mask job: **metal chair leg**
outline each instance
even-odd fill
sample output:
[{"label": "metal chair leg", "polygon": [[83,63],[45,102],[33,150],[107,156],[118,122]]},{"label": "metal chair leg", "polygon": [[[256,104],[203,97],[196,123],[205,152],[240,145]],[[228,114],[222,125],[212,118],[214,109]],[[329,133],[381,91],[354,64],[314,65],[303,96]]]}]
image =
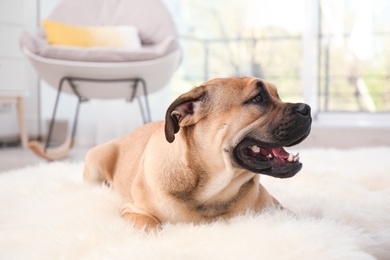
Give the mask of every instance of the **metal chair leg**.
[{"label": "metal chair leg", "polygon": [[73,143],[75,139],[77,127],[79,112],[80,108],[80,104],[85,101],[87,101],[79,97],[78,100],[76,109],[73,123],[71,135],[72,145],[73,147]]},{"label": "metal chair leg", "polygon": [[132,95],[131,100],[136,96],[135,93],[137,88],[139,84],[141,84],[144,98],[144,105],[140,97],[136,97],[139,105],[142,117],[144,124],[152,121],[149,103],[148,99],[148,95],[146,83],[142,78],[125,79],[109,80],[98,80],[94,79],[78,78],[65,77],[60,80],[55,103],[53,111],[52,118],[50,123],[49,130],[45,146],[45,151],[50,145],[53,132],[57,110],[63,86],[65,81],[67,81],[71,87],[74,93],[78,98],[78,102],[74,119],[71,136],[72,140],[75,138],[78,119],[80,104],[83,102],[88,101],[88,99],[83,98],[79,93],[76,86],[73,82],[73,80],[85,81],[108,82],[115,82],[130,81],[134,82],[134,87]]},{"label": "metal chair leg", "polygon": [[[50,145],[51,140],[53,132],[55,122],[55,118],[58,106],[61,93],[64,82],[67,81],[71,87],[74,93],[78,98],[78,101],[75,114],[72,128],[71,137],[72,143],[75,139],[77,125],[80,107],[81,102],[89,101],[88,100],[82,97],[81,97],[71,79],[66,77],[61,79],[59,86],[55,103],[52,118],[50,124],[47,140],[46,139],[45,151]],[[72,145],[73,147],[73,142]]]},{"label": "metal chair leg", "polygon": [[[75,113],[72,129],[71,136],[71,141],[74,142],[76,134],[78,119],[80,107],[80,104],[89,100],[83,97],[82,97],[77,89],[77,87],[73,82],[71,78],[68,78],[68,81],[74,93],[78,98],[78,101]],[[73,143],[72,142],[72,144],[73,147]]]},{"label": "metal chair leg", "polygon": [[143,92],[145,105],[145,109],[142,103],[141,99],[138,95],[137,98],[137,99],[140,109],[144,124],[148,123],[152,121],[151,116],[148,98],[148,95],[146,83],[143,79],[139,79],[136,83],[136,85],[137,85],[139,81],[142,85]]},{"label": "metal chair leg", "polygon": [[56,114],[60,97],[63,85],[64,81],[65,83],[66,78],[62,78],[60,81],[58,89],[55,103],[53,111],[52,118],[50,123],[49,130],[45,146],[45,152],[50,145],[50,143],[54,126]]}]

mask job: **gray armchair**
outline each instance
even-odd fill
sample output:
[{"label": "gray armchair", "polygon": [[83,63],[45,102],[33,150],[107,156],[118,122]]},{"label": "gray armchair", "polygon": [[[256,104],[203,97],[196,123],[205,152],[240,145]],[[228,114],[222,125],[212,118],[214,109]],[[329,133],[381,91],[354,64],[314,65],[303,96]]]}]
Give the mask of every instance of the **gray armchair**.
[{"label": "gray armchair", "polygon": [[35,140],[29,143],[30,148],[38,155],[49,160],[57,160],[66,157],[74,142],[76,129],[78,108],[75,117],[72,133],[64,144],[56,148],[50,148],[50,140],[55,119],[57,106],[62,92],[73,94],[79,98],[79,104],[92,98],[109,99],[117,99],[124,98],[131,101],[135,99],[139,102],[141,112],[145,123],[151,121],[149,106],[147,98],[148,94],[155,92],[166,85],[177,68],[180,61],[181,53],[174,24],[168,11],[162,2],[158,0],[62,0],[54,9],[47,18],[65,24],[83,26],[116,26],[131,25],[137,29],[142,48],[130,49],[125,49],[95,46],[91,47],[85,47],[54,45],[48,43],[44,28],[39,28],[36,34],[26,32],[21,35],[20,42],[22,50],[40,77],[51,86],[57,89],[57,97],[45,146]]}]

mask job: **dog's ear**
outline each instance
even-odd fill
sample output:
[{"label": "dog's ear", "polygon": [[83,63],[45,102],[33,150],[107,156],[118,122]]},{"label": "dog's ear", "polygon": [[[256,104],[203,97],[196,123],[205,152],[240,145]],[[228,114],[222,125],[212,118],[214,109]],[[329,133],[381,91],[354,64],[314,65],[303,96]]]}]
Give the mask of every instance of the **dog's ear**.
[{"label": "dog's ear", "polygon": [[167,110],[165,118],[165,136],[167,141],[171,143],[174,141],[175,137],[174,135],[180,130],[180,127],[192,125],[196,123],[203,117],[203,113],[199,111],[205,98],[206,88],[203,86],[199,86],[188,92],[180,96],[171,104]]}]

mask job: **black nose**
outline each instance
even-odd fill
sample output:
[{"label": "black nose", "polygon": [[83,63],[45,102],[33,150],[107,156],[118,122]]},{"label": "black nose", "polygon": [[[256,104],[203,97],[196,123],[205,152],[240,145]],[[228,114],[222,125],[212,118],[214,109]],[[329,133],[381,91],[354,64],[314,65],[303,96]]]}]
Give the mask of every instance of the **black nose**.
[{"label": "black nose", "polygon": [[297,103],[294,108],[294,111],[299,114],[305,116],[311,115],[310,114],[311,109],[309,105],[302,103]]}]

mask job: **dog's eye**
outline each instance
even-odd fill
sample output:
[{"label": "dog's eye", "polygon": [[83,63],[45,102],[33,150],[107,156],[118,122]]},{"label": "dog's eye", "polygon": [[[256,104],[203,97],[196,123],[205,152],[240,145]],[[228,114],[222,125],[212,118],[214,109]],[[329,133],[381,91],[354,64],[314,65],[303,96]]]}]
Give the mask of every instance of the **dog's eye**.
[{"label": "dog's eye", "polygon": [[259,103],[263,101],[263,99],[261,95],[259,94],[257,95],[254,97],[253,97],[251,101],[254,103]]}]

